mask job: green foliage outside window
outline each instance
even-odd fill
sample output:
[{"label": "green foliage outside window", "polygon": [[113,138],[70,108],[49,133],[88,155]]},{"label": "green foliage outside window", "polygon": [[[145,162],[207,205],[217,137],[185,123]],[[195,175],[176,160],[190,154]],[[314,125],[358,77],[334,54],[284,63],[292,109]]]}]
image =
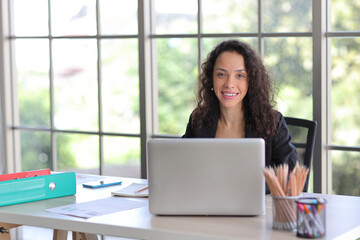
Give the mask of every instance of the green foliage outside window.
[{"label": "green foliage outside window", "polygon": [[[159,134],[167,134],[182,135],[185,131],[189,116],[195,105],[195,89],[198,72],[198,43],[196,38],[156,39],[157,72],[158,104],[157,108],[158,116]],[[312,37],[285,37],[283,38],[264,38],[264,61],[271,71],[277,88],[277,107],[284,115],[303,118],[312,119],[313,114],[312,103],[312,81],[319,81],[312,78],[313,65],[312,60]],[[360,43],[359,39],[355,37],[350,39],[341,38],[331,39],[331,105],[331,144],[351,146],[360,146],[360,94],[360,61],[358,47]],[[264,11],[265,31],[271,32],[292,31],[311,31],[311,1],[301,1],[300,5],[292,4],[292,1],[276,0],[268,4],[265,0]],[[333,177],[333,191],[337,194],[360,195],[359,184],[360,186],[360,155],[349,152],[339,153],[331,153]],[[32,91],[18,87],[19,93],[20,123],[24,125],[37,126],[49,126],[49,113],[50,109],[48,89]],[[29,133],[25,131],[21,132],[22,147],[21,145],[23,170],[48,167],[51,160],[50,135],[43,133]],[[333,31],[359,31],[360,1],[331,0],[332,6],[331,18]],[[75,157],[71,152],[71,141],[62,133],[62,137],[57,139],[59,166],[77,167]],[[203,59],[219,39],[205,39]],[[138,116],[138,100],[131,100],[133,104],[134,116]],[[131,158],[140,156],[131,148],[126,156]],[[127,74],[133,77],[138,75],[137,69],[130,68]],[[258,42],[251,38],[245,39],[256,49]],[[297,23],[301,23],[294,30],[290,27]],[[131,52],[138,55],[136,47]],[[220,26],[213,29],[221,29]]]}]

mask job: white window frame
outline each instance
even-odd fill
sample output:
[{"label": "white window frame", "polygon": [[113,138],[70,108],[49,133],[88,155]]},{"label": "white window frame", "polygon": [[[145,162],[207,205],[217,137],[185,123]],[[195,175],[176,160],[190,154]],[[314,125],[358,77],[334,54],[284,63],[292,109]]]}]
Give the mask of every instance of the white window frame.
[{"label": "white window frame", "polygon": [[[264,57],[264,38],[271,37],[312,37],[313,45],[313,118],[318,124],[313,160],[314,182],[314,192],[325,193],[332,193],[332,176],[331,161],[329,151],[335,150],[346,151],[360,151],[360,147],[352,147],[329,145],[331,132],[330,110],[331,98],[330,49],[329,42],[332,37],[360,37],[360,32],[329,32],[330,0],[312,0],[313,21],[312,32],[264,33],[263,28],[263,0],[258,0],[258,32],[250,33],[206,34],[202,33],[202,14],[200,6],[198,12],[198,32],[194,34],[153,34],[154,0],[138,0],[138,34],[133,36],[124,36],[137,38],[139,43],[139,71],[140,135],[123,134],[118,136],[133,137],[140,137],[141,147],[141,177],[147,178],[146,144],[148,139],[156,137],[178,137],[157,134],[158,130],[157,107],[157,87],[156,82],[157,76],[155,39],[172,37],[185,38],[196,38],[198,42],[198,69],[204,56],[202,50],[202,38],[207,37],[258,37],[258,49],[262,57]],[[12,93],[16,92],[11,80],[14,75],[12,58],[13,48],[11,41],[13,37],[11,30],[12,22],[8,20],[11,13],[12,0],[3,0],[0,6],[0,15],[2,24],[0,28],[0,55],[1,59],[0,70],[0,167],[0,173],[19,171],[20,162],[20,144],[16,140],[16,117],[14,113],[14,103],[12,99]],[[55,140],[53,136],[52,150],[54,171],[56,164],[56,156],[54,148]],[[102,150],[100,152],[100,173],[102,173],[103,160]],[[201,0],[197,0],[199,6],[203,5]],[[102,132],[100,128],[98,135],[102,138]],[[102,140],[100,140],[100,149],[102,148]],[[55,131],[52,123],[51,131]]]}]

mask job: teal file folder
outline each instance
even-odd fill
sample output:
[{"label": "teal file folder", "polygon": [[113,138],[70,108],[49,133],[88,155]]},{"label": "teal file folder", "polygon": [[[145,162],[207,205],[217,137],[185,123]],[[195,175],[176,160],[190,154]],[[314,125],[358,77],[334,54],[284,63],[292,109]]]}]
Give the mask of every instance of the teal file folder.
[{"label": "teal file folder", "polygon": [[0,182],[0,206],[3,206],[28,202],[41,200],[59,197],[76,194],[76,176],[74,172],[68,172],[66,173],[56,173],[48,175],[5,181]]}]

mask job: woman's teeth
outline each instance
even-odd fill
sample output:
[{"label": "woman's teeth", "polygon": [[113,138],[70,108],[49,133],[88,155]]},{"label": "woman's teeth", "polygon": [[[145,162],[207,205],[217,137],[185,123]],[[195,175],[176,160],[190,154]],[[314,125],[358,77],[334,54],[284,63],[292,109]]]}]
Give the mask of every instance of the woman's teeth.
[{"label": "woman's teeth", "polygon": [[232,93],[222,93],[226,96],[229,96],[230,97],[238,95],[235,93],[230,94]]}]

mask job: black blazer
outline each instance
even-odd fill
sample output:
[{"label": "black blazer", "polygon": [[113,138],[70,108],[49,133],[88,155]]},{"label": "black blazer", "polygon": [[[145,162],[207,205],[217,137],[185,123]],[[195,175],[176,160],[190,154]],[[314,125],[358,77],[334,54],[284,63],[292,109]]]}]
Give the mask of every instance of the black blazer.
[{"label": "black blazer", "polygon": [[[296,150],[294,146],[291,142],[291,138],[283,115],[279,111],[280,120],[278,125],[277,136],[275,137],[269,137],[265,142],[265,165],[273,167],[282,164],[288,164],[290,171],[294,168],[296,164],[299,160]],[[195,129],[191,126],[192,116],[190,116],[189,123],[187,124],[186,133],[181,137],[186,138],[215,138],[217,127],[218,119],[218,115],[217,118],[210,126],[199,129]],[[250,131],[245,131],[245,138],[259,138],[256,134]],[[269,189],[267,187],[265,192],[269,193]]]}]

